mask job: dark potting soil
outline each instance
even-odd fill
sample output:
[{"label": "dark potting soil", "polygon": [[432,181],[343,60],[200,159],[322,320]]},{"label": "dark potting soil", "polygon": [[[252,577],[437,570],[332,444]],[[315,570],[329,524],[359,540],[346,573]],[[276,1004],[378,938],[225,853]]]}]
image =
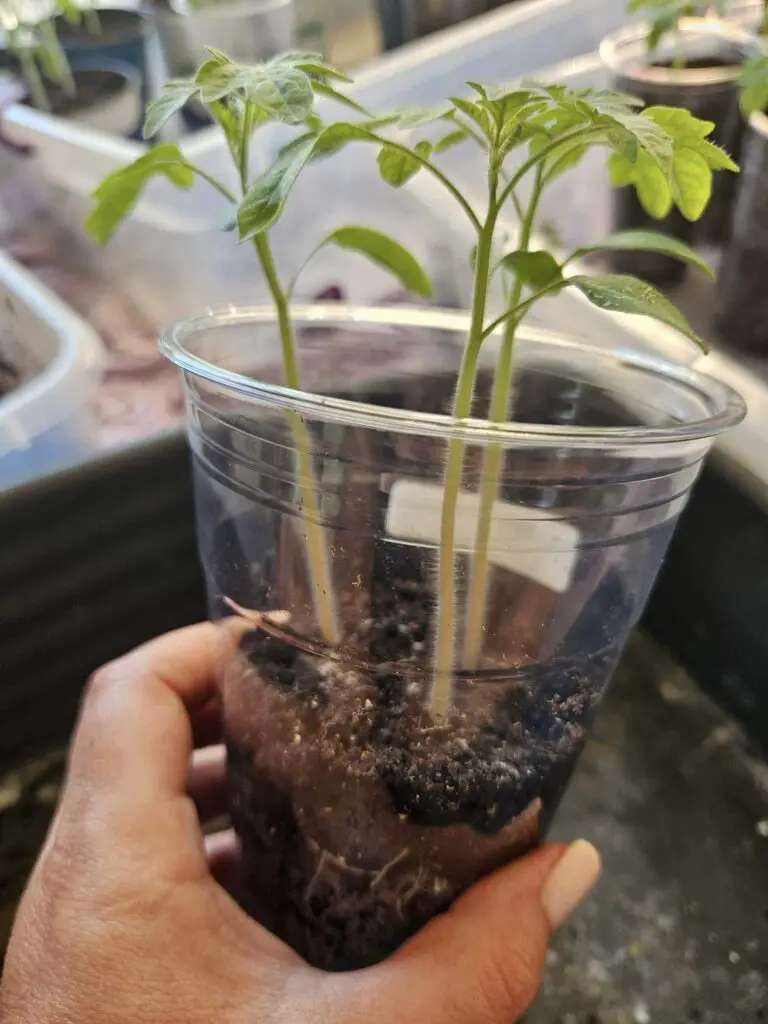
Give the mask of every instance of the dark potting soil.
[{"label": "dark potting soil", "polygon": [[76,86],[75,93],[71,95],[65,92],[60,86],[47,82],[45,87],[52,110],[58,116],[65,117],[90,108],[97,104],[120,94],[125,88],[125,80],[123,76],[113,71],[94,68],[73,70]]},{"label": "dark potting soil", "polygon": [[[314,639],[305,562],[296,541],[285,542],[286,520],[270,540],[268,525],[244,513],[241,522],[226,515],[203,560],[213,571],[210,590],[219,614],[230,614],[225,596],[250,607],[287,609],[248,634],[224,678],[224,713],[230,764],[231,811],[244,850],[240,898],[244,909],[315,965],[328,970],[354,970],[380,961],[477,880],[532,848],[542,838],[570,775],[626,635],[633,600],[617,572],[606,571],[595,590],[577,601],[577,614],[553,651],[540,658],[527,651],[519,635],[532,620],[536,648],[551,607],[539,588],[500,571],[493,579],[489,596],[488,640],[479,671],[454,676],[450,716],[436,722],[427,711],[435,623],[433,561],[430,553],[385,536],[378,478],[372,483],[366,479],[348,486],[365,490],[345,494],[352,518],[331,540],[335,566],[347,582],[337,585],[343,642],[332,650]],[[452,378],[410,379],[398,395],[383,385],[353,397],[397,407],[443,411],[451,397]],[[563,400],[556,378],[545,374],[520,391],[519,414],[528,422],[543,422]],[[591,407],[593,422],[618,422],[610,398],[596,388]],[[417,459],[430,452],[428,439],[412,438]],[[467,565],[458,558],[457,580],[467,577]],[[349,456],[358,440],[347,430]],[[388,461],[368,450],[365,459]]]},{"label": "dark potting soil", "polygon": [[[356,970],[380,961],[479,878],[533,847],[541,839],[580,753],[590,721],[618,655],[618,639],[595,655],[573,654],[525,671],[490,670],[455,680],[455,708],[447,721],[436,725],[424,711],[432,598],[425,585],[404,578],[375,588],[370,616],[348,640],[345,660],[330,660],[263,631],[251,634],[243,646],[243,658],[231,667],[225,691],[233,819],[243,845],[242,906],[314,965],[329,970]],[[608,619],[626,617],[618,581],[608,578],[600,599],[593,603]],[[584,624],[590,632],[605,623]]]}]

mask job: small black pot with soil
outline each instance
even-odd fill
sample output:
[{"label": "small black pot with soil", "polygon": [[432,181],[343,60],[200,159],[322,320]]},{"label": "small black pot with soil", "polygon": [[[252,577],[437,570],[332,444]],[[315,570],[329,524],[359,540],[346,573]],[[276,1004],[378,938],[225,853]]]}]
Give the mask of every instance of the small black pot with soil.
[{"label": "small black pot with soil", "polygon": [[[478,879],[533,847],[545,834],[627,637],[640,614],[707,442],[682,432],[678,443],[645,444],[645,423],[679,432],[679,424],[708,417],[715,405],[651,367],[550,340],[525,339],[520,348],[513,407],[526,428],[506,446],[489,540],[490,572],[478,654],[469,667],[463,645],[473,541],[457,541],[454,557],[456,648],[447,712],[435,712],[435,649],[440,607],[437,590],[443,466],[455,425],[448,419],[467,317],[445,312],[398,310],[365,321],[327,305],[295,326],[309,399],[270,392],[283,379],[274,332],[245,317],[202,328],[193,352],[255,378],[252,397],[207,380],[204,363],[196,374],[186,356],[200,549],[214,618],[238,614],[253,625],[223,671],[222,684],[233,819],[243,847],[240,899],[246,910],[318,968],[357,969],[383,959]],[[311,437],[316,495],[339,637],[331,642],[320,625],[303,492],[296,483],[296,443],[284,407],[294,400]],[[481,428],[466,444],[458,528],[474,538],[477,494],[485,452],[500,434]],[[486,415],[492,378],[486,370],[477,381],[475,415]],[[631,428],[625,441],[612,427]]]},{"label": "small black pot with soil", "polygon": [[[602,58],[612,75],[614,88],[642,99],[646,105],[663,105],[684,107],[697,117],[715,123],[711,138],[738,161],[743,129],[738,103],[738,78],[743,62],[756,51],[755,39],[739,28],[714,19],[687,18],[681,20],[677,34],[668,34],[656,50],[649,54],[647,49],[648,25],[626,28],[605,38],[600,49]],[[615,190],[615,229],[652,228],[666,232],[690,244],[694,242],[724,243],[728,237],[736,186],[736,175],[723,173],[716,176],[711,201],[703,216],[695,225],[689,222],[676,209],[664,220],[655,220],[646,213],[630,188]],[[617,271],[635,274],[657,284],[670,286],[680,282],[685,274],[684,264],[659,254],[618,252],[611,255]],[[685,67],[676,66],[681,57],[685,60]]]},{"label": "small black pot with soil", "polygon": [[731,240],[725,252],[717,286],[716,324],[720,334],[734,348],[764,354],[768,351],[768,113],[756,113],[750,118],[745,145]]}]

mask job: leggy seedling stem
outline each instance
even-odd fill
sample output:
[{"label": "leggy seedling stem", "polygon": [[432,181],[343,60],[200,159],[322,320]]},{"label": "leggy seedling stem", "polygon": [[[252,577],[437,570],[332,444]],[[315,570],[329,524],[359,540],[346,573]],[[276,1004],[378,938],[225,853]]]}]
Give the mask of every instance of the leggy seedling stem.
[{"label": "leggy seedling stem", "polygon": [[[480,499],[475,544],[473,548],[467,597],[467,606],[462,664],[465,669],[475,669],[481,652],[483,630],[486,614],[489,568],[489,547],[494,503],[498,495],[504,448],[499,443],[490,443],[484,451],[480,480]],[[489,414],[490,422],[501,423],[509,420],[514,345],[519,318],[512,315],[506,323],[493,385]],[[520,251],[529,252],[532,231],[544,182],[544,165],[540,162],[536,168],[534,185],[527,211],[524,215],[519,242]],[[524,284],[522,276],[517,275],[508,308],[515,309],[521,301]]]},{"label": "leggy seedling stem", "polygon": [[[296,481],[301,501],[301,509],[306,533],[308,566],[311,577],[318,623],[324,639],[331,645],[337,645],[341,639],[335,604],[335,593],[325,534],[322,524],[317,482],[314,471],[312,438],[301,416],[290,410],[285,411],[292,437],[296,461]],[[301,390],[302,386],[294,335],[287,299],[279,279],[269,241],[269,235],[266,231],[253,237],[253,245],[275,306],[280,336],[286,385],[293,390]],[[239,173],[242,196],[246,194],[248,187],[249,147],[254,115],[253,105],[246,101],[244,113],[244,126],[239,157]]]},{"label": "leggy seedling stem", "polygon": [[[444,718],[450,709],[454,662],[456,606],[455,575],[455,539],[457,504],[462,481],[465,446],[462,439],[453,437],[449,440],[444,480],[444,494],[442,507],[438,575],[438,604],[434,672],[430,700],[431,713],[435,719]],[[471,413],[478,358],[481,350],[490,277],[494,235],[498,211],[496,196],[498,189],[498,168],[493,165],[489,177],[489,192],[491,199],[486,220],[482,227],[477,247],[470,330],[461,366],[453,408],[454,419],[466,419]]]}]

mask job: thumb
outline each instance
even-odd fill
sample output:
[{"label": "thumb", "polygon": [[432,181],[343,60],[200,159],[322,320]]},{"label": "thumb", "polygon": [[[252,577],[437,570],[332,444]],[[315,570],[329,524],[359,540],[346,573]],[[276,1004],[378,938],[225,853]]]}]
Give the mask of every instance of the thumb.
[{"label": "thumb", "polygon": [[592,888],[600,872],[600,858],[595,848],[583,840],[569,846],[547,845],[481,882],[460,899],[446,914],[436,919],[380,968],[370,972],[368,981],[383,987],[381,1002],[373,996],[372,1005],[387,1006],[386,1021],[428,1021],[432,1024],[510,1024],[523,1014],[537,994],[551,932],[563,923]]}]

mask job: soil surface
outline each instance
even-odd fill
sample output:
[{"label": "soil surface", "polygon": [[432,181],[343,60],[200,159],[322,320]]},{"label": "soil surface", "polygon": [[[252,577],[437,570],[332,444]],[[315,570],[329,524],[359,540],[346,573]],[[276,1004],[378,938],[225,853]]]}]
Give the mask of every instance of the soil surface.
[{"label": "soil surface", "polygon": [[53,113],[61,117],[67,117],[100,104],[120,94],[126,87],[126,80],[122,75],[114,71],[94,68],[72,70],[76,88],[74,94],[69,94],[56,84],[47,82],[45,87]]}]

